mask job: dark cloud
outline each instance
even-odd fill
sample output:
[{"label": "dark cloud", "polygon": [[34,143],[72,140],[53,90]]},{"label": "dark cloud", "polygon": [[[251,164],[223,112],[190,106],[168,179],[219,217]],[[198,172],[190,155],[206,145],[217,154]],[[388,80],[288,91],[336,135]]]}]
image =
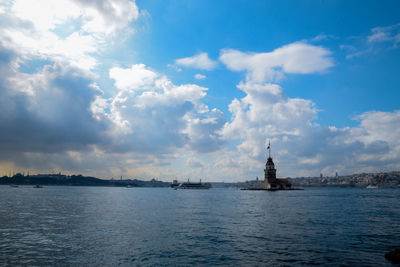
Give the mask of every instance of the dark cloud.
[{"label": "dark cloud", "polygon": [[62,68],[61,66],[48,66],[39,73],[31,74],[20,73],[10,68],[10,64],[13,59],[13,54],[0,48],[0,55],[9,55],[1,57],[0,68],[0,126],[0,150],[3,158],[11,154],[17,154],[23,152],[42,152],[47,153],[62,152],[72,150],[87,150],[90,145],[108,142],[105,132],[108,126],[107,122],[95,120],[90,110],[91,103],[100,92],[91,86],[92,81],[75,69]]}]

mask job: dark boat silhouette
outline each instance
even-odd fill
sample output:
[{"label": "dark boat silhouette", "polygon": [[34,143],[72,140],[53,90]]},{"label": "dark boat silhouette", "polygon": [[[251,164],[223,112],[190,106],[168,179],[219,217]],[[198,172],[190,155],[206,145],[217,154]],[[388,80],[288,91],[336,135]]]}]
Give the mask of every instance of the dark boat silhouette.
[{"label": "dark boat silhouette", "polygon": [[188,182],[181,183],[174,189],[210,189],[212,187],[210,183],[202,183],[201,180],[197,183],[193,183],[188,180]]}]

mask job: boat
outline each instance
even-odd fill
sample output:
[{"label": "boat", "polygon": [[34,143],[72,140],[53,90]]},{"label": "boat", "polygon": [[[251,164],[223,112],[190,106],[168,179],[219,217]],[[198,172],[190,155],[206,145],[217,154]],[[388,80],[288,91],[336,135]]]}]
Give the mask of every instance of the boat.
[{"label": "boat", "polygon": [[179,184],[177,180],[173,180],[172,184],[170,186],[171,188],[176,189],[177,189],[177,188],[180,184],[180,182]]},{"label": "boat", "polygon": [[176,187],[174,188],[179,189],[210,189],[212,187],[211,184],[212,183],[202,183],[201,180],[197,183],[193,183],[188,180],[188,182],[181,183]]},{"label": "boat", "polygon": [[375,189],[379,187],[376,185],[369,185],[365,188],[371,189]]},{"label": "boat", "polygon": [[20,186],[12,184],[12,185],[9,186],[16,188]]},{"label": "boat", "polygon": [[43,188],[43,186],[39,185],[35,185],[34,188]]}]

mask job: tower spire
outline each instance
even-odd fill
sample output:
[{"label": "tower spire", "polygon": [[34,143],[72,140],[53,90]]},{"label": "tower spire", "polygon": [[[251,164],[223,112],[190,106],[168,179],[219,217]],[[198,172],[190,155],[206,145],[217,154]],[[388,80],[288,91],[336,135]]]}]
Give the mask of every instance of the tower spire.
[{"label": "tower spire", "polygon": [[270,139],[269,142],[267,149],[269,152],[269,159],[270,157]]}]

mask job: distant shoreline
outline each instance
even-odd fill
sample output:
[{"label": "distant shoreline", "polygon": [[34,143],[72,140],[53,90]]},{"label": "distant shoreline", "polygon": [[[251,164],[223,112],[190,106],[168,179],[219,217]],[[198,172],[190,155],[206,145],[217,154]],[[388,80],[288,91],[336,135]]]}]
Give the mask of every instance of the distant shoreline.
[{"label": "distant shoreline", "polygon": [[[67,186],[88,186],[135,187],[170,187],[171,182],[165,182],[154,179],[147,181],[135,179],[115,180],[107,180],[89,176],[78,175],[50,174],[25,175],[18,173],[10,177],[6,176],[0,177],[0,185],[44,185]],[[393,172],[370,173],[362,173],[343,176],[325,177],[309,177],[287,178],[295,187],[348,187],[371,188],[400,188],[400,171],[391,171]],[[211,182],[213,188],[256,188],[260,186],[262,180],[252,180],[243,182]]]},{"label": "distant shoreline", "polygon": [[[371,173],[364,173],[348,175],[344,176],[324,177],[309,177],[287,178],[292,185],[297,188],[302,187],[342,187],[349,188],[353,187],[364,188],[400,188],[400,171],[391,171],[393,172]],[[214,187],[218,188],[219,187],[257,188],[261,187],[261,180],[250,180],[245,182],[229,183],[220,182],[212,183]]]},{"label": "distant shoreline", "polygon": [[138,179],[130,180],[132,179],[124,180],[107,180],[101,179],[94,177],[78,175],[73,175],[69,176],[61,174],[50,174],[28,175],[17,174],[11,177],[3,176],[0,180],[0,185],[43,185],[66,186],[98,186],[121,187],[127,187],[125,186],[134,187],[169,187],[171,183],[160,181],[153,179],[149,181],[137,180]]}]

